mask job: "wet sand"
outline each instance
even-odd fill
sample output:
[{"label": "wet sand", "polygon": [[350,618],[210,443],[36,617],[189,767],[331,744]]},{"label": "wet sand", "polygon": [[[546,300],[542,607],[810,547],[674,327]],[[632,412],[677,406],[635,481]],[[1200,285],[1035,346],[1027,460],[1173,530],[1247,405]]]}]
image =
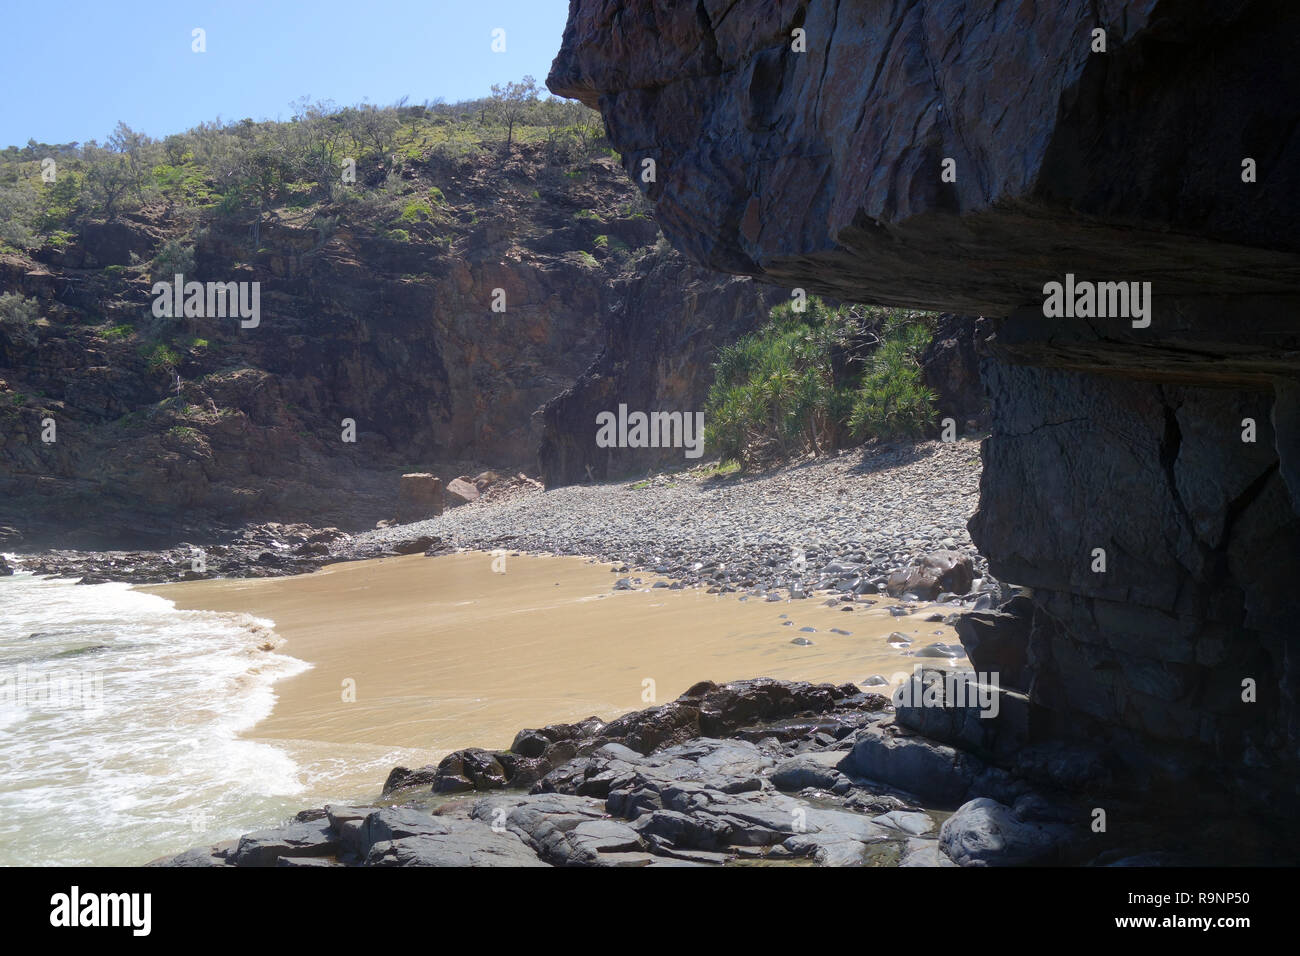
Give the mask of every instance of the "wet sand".
[{"label": "wet sand", "polygon": [[[187,609],[243,612],[273,621],[281,652],[313,664],[311,670],[276,683],[277,702],[270,716],[251,731],[249,737],[279,743],[310,764],[385,753],[403,761],[434,762],[448,751],[469,746],[507,748],[517,729],[596,715],[604,719],[672,699],[699,680],[723,681],[761,676],[838,683],[910,671],[913,660],[885,642],[893,630],[914,636],[913,649],[935,641],[956,641],[951,628],[914,617],[894,618],[886,610],[889,600],[850,612],[823,606],[821,597],[780,603],[686,590],[611,591],[614,577],[607,566],[572,557],[507,557],[504,574],[495,572],[490,554],[465,553],[428,559],[420,555],[334,565],[312,574],[289,578],[216,580],[143,588]],[[798,636],[814,642],[809,647],[791,643]]]}]

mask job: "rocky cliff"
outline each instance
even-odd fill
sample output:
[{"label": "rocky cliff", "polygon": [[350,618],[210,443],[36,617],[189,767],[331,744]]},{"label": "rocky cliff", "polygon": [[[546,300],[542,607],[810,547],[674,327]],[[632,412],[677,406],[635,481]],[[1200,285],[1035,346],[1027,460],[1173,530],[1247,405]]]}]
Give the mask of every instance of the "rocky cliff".
[{"label": "rocky cliff", "polygon": [[[417,197],[434,190],[440,198],[432,221],[413,221],[397,234],[369,227],[343,208],[331,232],[291,206],[262,225],[258,249],[251,251],[242,232],[214,222],[196,231],[162,203],[108,222],[89,222],[64,245],[0,254],[0,290],[36,300],[34,321],[0,324],[0,520],[5,548],[158,546],[203,538],[211,528],[257,521],[307,521],[357,529],[395,514],[398,474],[431,469],[448,477],[492,468],[534,470],[541,431],[533,412],[572,385],[601,352],[626,365],[621,348],[659,354],[665,378],[625,383],[618,400],[644,405],[681,398],[670,382],[696,374],[679,371],[701,333],[653,332],[660,323],[723,311],[719,335],[765,315],[764,297],[748,279],[720,283],[701,294],[701,272],[688,270],[681,254],[656,242],[659,230],[614,160],[604,153],[557,165],[540,145],[525,144],[489,161],[445,159],[435,154],[404,163],[401,187]],[[169,236],[194,235],[193,279],[259,282],[262,314],[256,327],[242,328],[238,319],[154,319],[149,262]],[[552,446],[594,434],[594,417],[562,421],[582,436],[549,433]],[[653,297],[626,293],[653,273]],[[615,321],[635,333],[612,336],[603,326]],[[54,442],[42,441],[46,420],[55,422]],[[496,290],[504,290],[504,312],[493,311]],[[344,441],[347,419],[355,423],[355,442]]]},{"label": "rocky cliff", "polygon": [[542,431],[539,459],[543,480],[550,486],[619,477],[692,463],[681,448],[609,448],[597,446],[596,415],[628,403],[630,411],[700,412],[713,380],[712,363],[719,347],[735,341],[763,323],[771,306],[787,297],[789,292],[693,266],[673,251],[651,267],[620,282],[614,294],[622,298],[605,324],[604,347],[597,359],[572,386],[541,409]]},{"label": "rocky cliff", "polygon": [[[968,627],[975,666],[1008,672],[1029,700],[1002,729],[1018,746],[1001,749],[1004,761],[1029,760],[1034,742],[1075,738],[1100,747],[1108,772],[1127,786],[1179,787],[1276,808],[1300,805],[1300,642],[1297,637],[1300,518],[1300,230],[1300,10],[1279,0],[1032,4],[715,0],[669,6],[644,0],[573,0],[563,45],[547,84],[600,110],[630,173],[652,201],[665,234],[699,264],[854,300],[985,314],[994,332],[983,371],[993,416],[979,506],[970,531],[997,577],[1027,588],[1032,597]],[[1046,284],[1068,278],[1131,284],[1129,309],[1087,307],[1046,318]]]}]

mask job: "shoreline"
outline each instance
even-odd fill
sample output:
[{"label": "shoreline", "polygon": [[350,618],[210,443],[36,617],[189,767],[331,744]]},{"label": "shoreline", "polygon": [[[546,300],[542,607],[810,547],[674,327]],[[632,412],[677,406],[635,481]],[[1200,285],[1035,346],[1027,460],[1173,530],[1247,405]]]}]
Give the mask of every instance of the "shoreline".
[{"label": "shoreline", "polygon": [[348,534],[338,529],[272,522],[247,526],[211,540],[152,551],[79,551],[54,549],[17,555],[21,568],[37,574],[81,579],[84,584],[112,581],[154,585],[184,581],[284,577],[313,572],[332,564],[419,553],[438,554],[504,549],[536,556],[572,556],[615,564],[633,572],[663,574],[683,586],[699,584],[727,593],[755,589],[821,589],[851,578],[855,594],[883,592],[888,576],[943,551],[970,561],[975,585],[963,598],[973,605],[982,592],[992,592],[992,605],[1006,599],[965,528],[974,509],[981,467],[979,443],[963,439],[952,443],[930,441],[854,448],[745,475],[718,477],[692,472],[661,472],[639,482],[628,479],[546,489],[508,481],[473,502],[447,508],[440,516]]},{"label": "shoreline", "polygon": [[884,638],[894,632],[909,633],[916,649],[931,643],[956,644],[952,627],[915,616],[894,618],[886,609],[897,604],[886,597],[849,602],[771,601],[646,585],[641,589],[615,590],[609,567],[578,557],[507,556],[505,573],[493,572],[490,553],[464,552],[431,558],[418,555],[330,565],[313,574],[282,578],[234,579],[139,587],[185,610],[238,611],[275,622],[276,651],[306,662],[310,669],[275,683],[275,707],[245,736],[309,752],[336,747],[390,748],[425,755],[424,764],[463,747],[508,747],[518,728],[597,717],[607,720],[677,696],[702,679],[722,682],[757,677],[839,684],[910,670],[908,657]]}]

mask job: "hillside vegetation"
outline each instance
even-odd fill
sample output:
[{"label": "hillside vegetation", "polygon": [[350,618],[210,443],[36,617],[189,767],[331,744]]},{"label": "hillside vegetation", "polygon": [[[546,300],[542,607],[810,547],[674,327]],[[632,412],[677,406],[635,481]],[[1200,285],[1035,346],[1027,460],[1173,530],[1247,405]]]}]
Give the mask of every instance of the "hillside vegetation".
[{"label": "hillside vegetation", "polygon": [[[572,384],[601,350],[603,320],[622,301],[616,279],[647,273],[672,253],[604,137],[598,115],[577,103],[539,98],[527,79],[480,101],[380,107],[299,103],[288,122],[218,121],[157,140],[120,125],[107,144],[38,144],[0,151],[0,523],[35,531],[69,524],[116,541],[127,533],[171,540],[188,528],[266,519],[361,524],[386,516],[400,471],[433,470],[450,476],[489,468],[534,468],[533,411]],[[245,329],[237,319],[154,316],[152,285],[178,273],[188,280],[260,283],[261,324]],[[58,423],[56,443],[41,438],[47,418]],[[342,440],[345,419],[355,421],[355,444]],[[508,312],[492,311],[498,289],[506,292]]]},{"label": "hillside vegetation", "polygon": [[514,144],[542,144],[548,164],[562,167],[605,147],[599,114],[574,101],[539,98],[536,84],[529,78],[494,89],[492,97],[456,103],[337,106],[328,102],[296,101],[290,121],[217,120],[157,140],[120,122],[105,143],[29,144],[0,150],[0,247],[12,252],[66,246],[87,221],[113,219],[145,207],[161,206],[164,215],[197,227],[204,222],[245,229],[250,249],[257,250],[264,223],[292,211],[314,213],[313,225],[326,235],[341,223],[370,225],[402,241],[446,242],[446,199],[439,187],[419,191],[405,167],[432,159],[473,165]]}]

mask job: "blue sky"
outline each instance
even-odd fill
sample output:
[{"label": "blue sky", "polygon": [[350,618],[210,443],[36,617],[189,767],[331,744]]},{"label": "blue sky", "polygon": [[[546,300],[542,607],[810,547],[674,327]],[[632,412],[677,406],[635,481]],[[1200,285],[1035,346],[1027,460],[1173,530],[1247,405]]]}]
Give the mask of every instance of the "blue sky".
[{"label": "blue sky", "polygon": [[[291,102],[304,95],[348,105],[366,100],[383,105],[408,95],[413,104],[442,97],[449,102],[486,95],[491,85],[533,75],[541,85],[560,44],[569,6],[565,0],[93,0],[5,3],[0,49],[7,89],[0,93],[0,146],[106,139],[118,120],[157,138],[221,116],[223,120],[289,118]],[[207,52],[192,52],[192,29],[205,29]],[[492,52],[492,30],[505,29],[505,53]]]}]

